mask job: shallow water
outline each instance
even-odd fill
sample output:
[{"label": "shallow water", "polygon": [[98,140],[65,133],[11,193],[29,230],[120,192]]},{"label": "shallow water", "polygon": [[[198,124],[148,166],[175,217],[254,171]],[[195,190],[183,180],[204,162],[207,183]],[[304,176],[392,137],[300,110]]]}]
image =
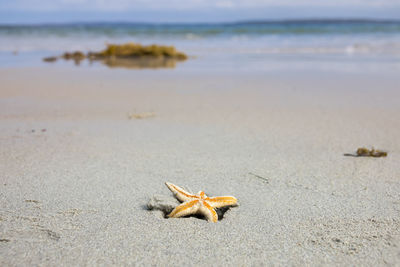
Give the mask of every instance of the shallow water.
[{"label": "shallow water", "polygon": [[[144,44],[156,43],[175,46],[192,57],[188,62],[176,64],[176,69],[184,69],[190,71],[230,71],[251,72],[287,69],[295,70],[314,69],[329,71],[334,70],[352,72],[364,71],[383,71],[396,72],[400,70],[400,22],[392,21],[381,22],[373,21],[291,21],[252,23],[212,24],[124,24],[112,23],[90,24],[42,25],[24,26],[0,25],[0,67],[37,66],[45,65],[56,66],[73,65],[73,62],[42,63],[42,57],[58,55],[66,51],[80,50],[85,52],[104,49],[106,43],[138,42]],[[79,67],[105,67],[98,64],[82,63]]]}]

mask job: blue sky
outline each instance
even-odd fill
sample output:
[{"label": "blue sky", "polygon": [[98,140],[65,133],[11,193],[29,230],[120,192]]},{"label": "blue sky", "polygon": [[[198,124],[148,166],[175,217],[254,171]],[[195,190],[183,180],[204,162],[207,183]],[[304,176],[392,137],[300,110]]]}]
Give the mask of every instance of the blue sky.
[{"label": "blue sky", "polygon": [[144,22],[213,22],[247,20],[310,18],[365,18],[388,19],[400,19],[400,0],[282,0],[278,1],[268,0],[248,0],[244,1],[232,0],[111,0],[0,0],[0,23],[39,23],[54,22],[58,23],[80,21],[121,21]]}]

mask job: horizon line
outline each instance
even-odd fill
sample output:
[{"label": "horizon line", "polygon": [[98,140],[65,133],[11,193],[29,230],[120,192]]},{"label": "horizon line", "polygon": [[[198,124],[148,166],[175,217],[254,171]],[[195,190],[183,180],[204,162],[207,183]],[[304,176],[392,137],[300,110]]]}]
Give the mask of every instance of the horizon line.
[{"label": "horizon line", "polygon": [[258,24],[289,23],[360,23],[400,23],[400,19],[391,19],[369,18],[319,18],[307,18],[273,19],[262,19],[240,20],[229,21],[213,22],[206,22],[202,21],[196,22],[154,22],[132,21],[127,20],[115,21],[100,20],[96,21],[85,21],[57,22],[44,22],[20,23],[16,22],[12,23],[0,23],[0,27],[9,26],[65,26],[82,25],[93,26],[105,24],[110,25],[115,24],[115,25],[119,24],[134,25],[147,25],[151,26],[162,25],[228,25],[238,25],[245,24],[249,25],[254,24]]}]

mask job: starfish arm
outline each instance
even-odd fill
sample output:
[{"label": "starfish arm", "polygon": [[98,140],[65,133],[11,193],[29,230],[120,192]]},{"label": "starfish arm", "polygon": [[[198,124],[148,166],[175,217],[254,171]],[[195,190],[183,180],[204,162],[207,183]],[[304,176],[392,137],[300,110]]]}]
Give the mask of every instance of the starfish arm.
[{"label": "starfish arm", "polygon": [[190,201],[198,198],[198,197],[185,191],[185,190],[180,187],[168,182],[165,182],[166,186],[168,187],[170,191],[174,193],[175,197],[182,202]]},{"label": "starfish arm", "polygon": [[233,206],[237,205],[237,200],[235,197],[231,196],[222,196],[218,197],[210,197],[205,200],[214,208],[220,208],[226,206]]},{"label": "starfish arm", "polygon": [[194,214],[198,211],[199,207],[198,206],[199,200],[191,200],[193,201],[183,203],[176,207],[168,216],[169,217],[177,218],[192,214]]},{"label": "starfish arm", "polygon": [[213,222],[217,222],[218,220],[218,216],[216,212],[213,208],[213,207],[208,204],[208,203],[204,201],[202,206],[200,207],[199,212],[205,216],[207,220]]}]

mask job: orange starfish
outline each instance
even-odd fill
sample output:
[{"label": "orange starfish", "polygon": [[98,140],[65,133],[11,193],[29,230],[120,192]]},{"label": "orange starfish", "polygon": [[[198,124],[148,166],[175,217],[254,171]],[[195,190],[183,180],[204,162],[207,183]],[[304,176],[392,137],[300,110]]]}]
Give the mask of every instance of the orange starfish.
[{"label": "orange starfish", "polygon": [[191,194],[187,192],[183,189],[171,183],[166,182],[166,186],[172,191],[177,199],[183,203],[176,207],[168,216],[169,217],[177,218],[185,216],[192,214],[200,214],[204,215],[207,220],[213,222],[218,222],[218,216],[214,208],[219,208],[227,206],[233,206],[237,205],[237,199],[232,196],[207,197],[203,191],[196,194]]}]

